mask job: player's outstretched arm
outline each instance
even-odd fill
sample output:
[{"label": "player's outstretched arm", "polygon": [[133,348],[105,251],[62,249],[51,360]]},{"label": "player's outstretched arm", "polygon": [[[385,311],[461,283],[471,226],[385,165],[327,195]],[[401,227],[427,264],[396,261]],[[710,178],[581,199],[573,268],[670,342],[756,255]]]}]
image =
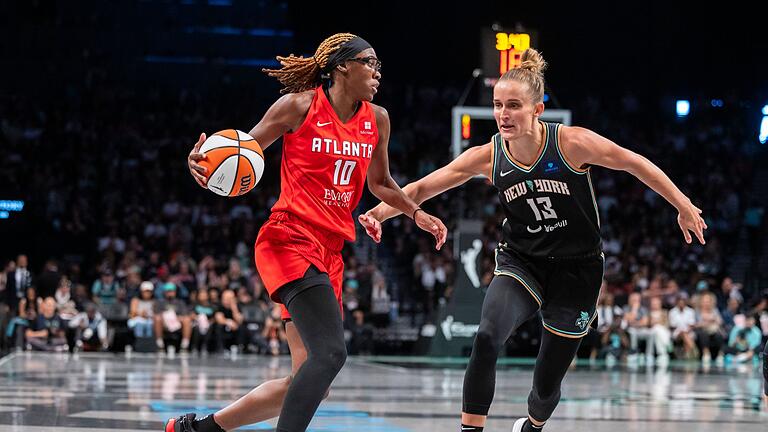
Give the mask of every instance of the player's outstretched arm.
[{"label": "player's outstretched arm", "polygon": [[[404,193],[392,178],[388,167],[388,141],[390,133],[390,124],[388,114],[385,109],[374,105],[379,137],[367,175],[367,181],[370,191],[379,199],[413,218],[418,227],[431,233],[436,238],[436,249],[440,249],[447,237],[447,229],[440,219],[435,217],[420,209],[418,205]],[[376,241],[380,241],[381,235],[380,223],[362,214],[358,221],[365,227],[368,234]]]},{"label": "player's outstretched arm", "polygon": [[564,127],[561,136],[564,153],[569,165],[580,167],[586,164],[601,166],[616,170],[622,170],[630,173],[663,197],[679,211],[678,222],[687,244],[692,242],[691,231],[701,244],[705,244],[703,232],[708,226],[700,215],[702,211],[694,205],[688,197],[684,194],[678,188],[661,169],[646,158],[636,153],[622,147],[590,130],[577,127]]},{"label": "player's outstretched arm", "polygon": [[[415,182],[406,185],[403,189],[406,195],[419,205],[425,201],[443,192],[463,184],[474,176],[481,175],[488,177],[490,172],[491,143],[479,146],[468,149],[453,161]],[[401,214],[400,210],[383,202],[365,213],[381,222]]]},{"label": "player's outstretched arm", "polygon": [[[259,144],[264,150],[285,133],[297,129],[305,118],[311,104],[314,91],[288,94],[278,99],[267,111],[259,122],[253,127],[249,133]],[[199,151],[206,138],[206,134],[202,133],[188,156],[188,165],[190,173],[198,184],[202,187],[206,187],[208,173],[198,162],[206,157]]]}]

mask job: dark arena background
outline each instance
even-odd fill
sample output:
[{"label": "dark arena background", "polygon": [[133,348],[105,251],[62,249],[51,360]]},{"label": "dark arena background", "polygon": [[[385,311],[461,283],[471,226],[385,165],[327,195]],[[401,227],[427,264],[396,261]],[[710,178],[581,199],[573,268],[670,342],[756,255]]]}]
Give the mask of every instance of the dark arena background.
[{"label": "dark arena background", "polygon": [[[544,119],[588,128],[654,161],[704,213],[706,245],[684,243],[675,208],[630,174],[599,167],[592,169],[605,262],[597,324],[584,339],[563,383],[561,401],[544,430],[577,431],[768,431],[768,406],[763,398],[762,349],[768,338],[768,264],[765,211],[768,200],[768,54],[764,5],[733,2],[685,7],[657,1],[596,4],[517,2],[296,2],[272,0],[27,0],[0,3],[1,45],[0,103],[0,431],[161,431],[165,420],[188,412],[213,413],[265,381],[290,375],[291,362],[279,308],[268,296],[254,262],[254,242],[280,192],[281,138],[265,152],[264,177],[250,193],[229,199],[199,188],[188,171],[187,156],[200,135],[227,129],[250,131],[280,94],[280,83],[260,70],[279,67],[275,55],[312,55],[320,42],[334,33],[352,32],[370,41],[383,65],[376,102],[390,115],[389,167],[401,187],[443,166],[467,148],[484,144],[498,131],[492,115],[492,86],[528,46],[539,50],[547,61]],[[348,359],[308,428],[312,431],[459,431],[464,373],[478,328],[483,297],[493,275],[503,215],[495,189],[479,177],[423,203],[424,210],[442,219],[449,231],[447,245],[436,252],[433,238],[403,215],[383,223],[382,243],[375,244],[357,223],[357,240],[344,245],[343,312]],[[540,317],[525,322],[507,342],[498,361],[495,396],[485,430],[512,430],[513,421],[524,416],[542,332]],[[366,190],[353,218],[379,202]],[[235,308],[239,311],[238,329],[217,319]],[[276,418],[237,430],[275,430]],[[626,317],[650,309],[655,323]],[[161,307],[171,302],[178,306],[171,315]],[[702,316],[720,316],[714,326]]]}]

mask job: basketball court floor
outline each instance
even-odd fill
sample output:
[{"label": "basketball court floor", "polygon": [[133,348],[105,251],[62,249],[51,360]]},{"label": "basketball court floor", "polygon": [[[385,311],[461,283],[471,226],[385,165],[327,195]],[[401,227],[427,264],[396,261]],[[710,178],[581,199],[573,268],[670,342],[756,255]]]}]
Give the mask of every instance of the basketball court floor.
[{"label": "basketball court floor", "polygon": [[[289,359],[257,356],[211,357],[136,355],[82,354],[72,356],[64,354],[15,353],[0,360],[0,431],[39,432],[69,431],[106,432],[150,430],[161,431],[164,419],[190,411],[209,414],[265,380],[284,376],[290,369]],[[761,378],[757,367],[703,369],[698,365],[669,367],[665,370],[641,367],[633,368],[580,365],[569,372],[565,380],[562,401],[545,430],[553,431],[628,432],[705,431],[768,431],[768,412],[760,406]],[[423,358],[350,358],[310,426],[311,431],[358,431],[395,432],[418,431],[458,431],[464,366],[461,361],[442,363]],[[525,414],[525,403],[532,376],[531,362],[508,361],[503,363],[497,376],[496,396],[486,431],[510,431],[513,420]],[[277,423],[273,420],[238,430],[272,430]]]}]

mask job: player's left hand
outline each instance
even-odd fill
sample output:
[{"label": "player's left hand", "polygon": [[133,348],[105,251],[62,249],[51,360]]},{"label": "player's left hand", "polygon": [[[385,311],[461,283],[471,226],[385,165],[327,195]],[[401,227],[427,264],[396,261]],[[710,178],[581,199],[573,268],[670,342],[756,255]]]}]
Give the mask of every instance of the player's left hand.
[{"label": "player's left hand", "polygon": [[380,243],[382,231],[381,224],[379,221],[367,213],[359,215],[358,220],[362,226],[366,229],[366,233],[377,243]]},{"label": "player's left hand", "polygon": [[691,244],[692,240],[691,231],[694,233],[699,242],[703,245],[705,244],[703,233],[707,226],[704,220],[700,215],[703,212],[689,201],[683,208],[679,209],[679,213],[677,218],[679,226],[683,233],[686,243]]},{"label": "player's left hand", "polygon": [[436,250],[439,250],[445,242],[447,237],[447,229],[440,219],[431,215],[420,209],[415,214],[414,221],[418,227],[432,234],[436,240]]}]

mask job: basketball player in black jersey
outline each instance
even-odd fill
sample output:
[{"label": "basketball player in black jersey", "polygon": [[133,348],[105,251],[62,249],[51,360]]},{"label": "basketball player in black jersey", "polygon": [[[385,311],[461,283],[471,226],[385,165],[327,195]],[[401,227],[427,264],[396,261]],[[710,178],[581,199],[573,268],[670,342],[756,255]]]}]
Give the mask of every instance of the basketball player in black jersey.
[{"label": "basketball player in black jersey", "polygon": [[[692,242],[691,231],[703,245],[703,231],[707,227],[698,209],[657,166],[646,159],[587,129],[542,122],[545,62],[537,51],[530,49],[524,52],[521,66],[504,74],[494,88],[494,115],[499,131],[488,144],[468,149],[452,162],[402,189],[418,204],[481,174],[488,177],[499,192],[499,199],[506,216],[503,225],[503,240],[496,250],[496,268],[482,307],[481,320],[464,380],[462,431],[482,431],[494,393],[496,360],[505,342],[519,325],[541,310],[544,329],[528,402],[528,416],[514,422],[513,432],[540,430],[552,414],[560,398],[561,383],[583,337],[596,317],[596,307],[603,270],[598,211],[589,169],[595,165],[629,172],[662,196],[679,211],[677,221],[687,244]],[[375,241],[380,241],[382,222],[400,212],[382,203],[358,219]]]},{"label": "basketball player in black jersey", "polygon": [[763,366],[764,388],[764,400],[766,409],[768,409],[768,343],[767,341],[764,347],[762,358],[763,356]]}]

